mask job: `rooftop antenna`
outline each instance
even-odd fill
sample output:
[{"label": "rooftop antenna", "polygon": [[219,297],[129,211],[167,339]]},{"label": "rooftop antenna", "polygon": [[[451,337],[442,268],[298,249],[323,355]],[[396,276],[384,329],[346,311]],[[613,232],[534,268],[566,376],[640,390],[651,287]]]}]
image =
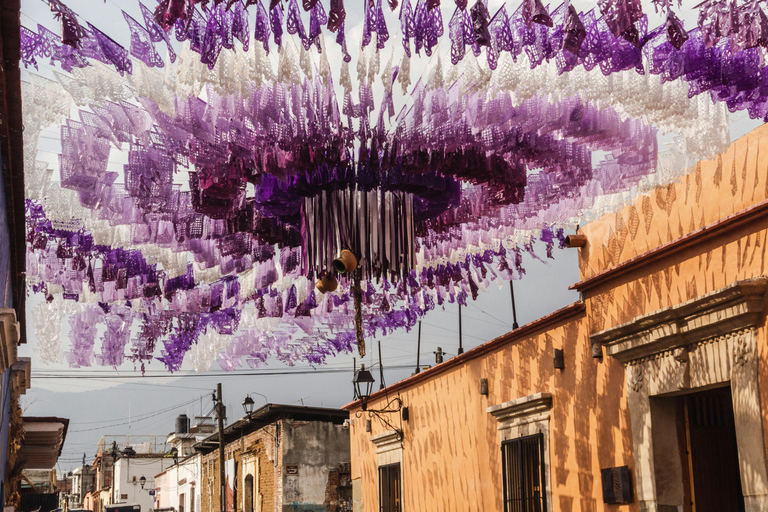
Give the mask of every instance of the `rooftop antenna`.
[{"label": "rooftop antenna", "polygon": [[353,357],[353,400],[354,400],[358,399],[357,390],[354,384],[355,377],[356,371],[357,373],[356,361],[356,357]]},{"label": "rooftop antenna", "polygon": [[420,371],[420,350],[421,328],[421,320],[419,320],[418,327],[417,349],[417,356],[415,372],[413,373],[419,373]]},{"label": "rooftop antenna", "polygon": [[380,369],[380,378],[381,380],[380,389],[384,389],[385,386],[384,379],[382,360],[381,351],[381,343],[379,339],[378,344],[379,365]]},{"label": "rooftop antenna", "polygon": [[461,304],[459,303],[458,311],[459,329],[459,345],[458,349],[457,354],[458,355],[462,354],[464,351],[462,344],[462,329]]},{"label": "rooftop antenna", "polygon": [[513,285],[513,281],[514,280],[510,279],[510,287],[512,307],[513,317],[513,326],[512,324],[513,330],[519,328],[519,326],[517,321],[516,312],[515,299]]}]

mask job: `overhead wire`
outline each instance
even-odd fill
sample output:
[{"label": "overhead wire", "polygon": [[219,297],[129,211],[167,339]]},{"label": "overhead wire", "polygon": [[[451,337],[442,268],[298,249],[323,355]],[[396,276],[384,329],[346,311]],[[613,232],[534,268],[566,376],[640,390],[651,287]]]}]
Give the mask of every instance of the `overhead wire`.
[{"label": "overhead wire", "polygon": [[[160,413],[154,412],[147,416],[145,413],[141,418],[137,419],[130,418],[130,423],[143,421],[151,418],[159,414],[166,413],[179,408],[185,407],[197,401],[199,397],[194,398],[196,399],[169,407]],[[124,419],[118,423],[114,423],[110,425],[104,425],[92,428],[84,429],[79,429],[69,430],[70,433],[86,432],[108,428],[114,426],[121,426],[125,424],[125,419]]]},{"label": "overhead wire", "polygon": [[92,422],[70,422],[70,425],[80,425],[89,424],[104,423],[112,421],[129,420],[134,421],[139,419],[145,416],[150,416],[160,414],[179,407],[186,406],[198,401],[200,398],[206,395],[200,395],[181,404],[174,406],[165,408],[160,410],[152,411],[138,415],[137,417],[133,417],[113,418],[109,420],[98,421]]}]

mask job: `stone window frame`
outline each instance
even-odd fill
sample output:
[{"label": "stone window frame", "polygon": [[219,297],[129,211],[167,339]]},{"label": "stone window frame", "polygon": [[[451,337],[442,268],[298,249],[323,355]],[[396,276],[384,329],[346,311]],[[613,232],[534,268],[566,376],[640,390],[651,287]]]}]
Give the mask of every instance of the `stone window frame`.
[{"label": "stone window frame", "polygon": [[377,483],[377,510],[381,507],[379,502],[380,498],[378,468],[392,464],[400,464],[400,489],[401,503],[400,512],[405,512],[405,483],[403,457],[403,433],[396,430],[389,430],[377,435],[370,437],[370,441],[374,443],[376,447],[377,461],[376,475]]},{"label": "stone window frame", "polygon": [[[511,440],[541,432],[544,456],[544,474],[542,480],[542,484],[545,488],[547,502],[546,507],[547,512],[553,510],[551,478],[550,445],[550,419],[552,407],[552,394],[548,392],[540,392],[489,407],[485,411],[492,415],[498,423],[499,437],[498,453],[501,454],[501,445],[504,441]],[[502,482],[505,476],[501,474]],[[501,472],[501,463],[498,470]]]},{"label": "stone window frame", "polygon": [[642,510],[657,511],[677,510],[676,506],[659,503],[659,497],[665,490],[660,491],[657,482],[663,468],[656,469],[654,443],[661,441],[654,434],[651,398],[657,396],[672,396],[730,384],[733,403],[742,490],[747,512],[768,510],[768,475],[758,376],[759,364],[757,330],[762,324],[768,280],[765,276],[735,282],[728,286],[683,303],[646,314],[620,325],[591,335],[592,345],[602,345],[607,355],[615,358],[626,367],[626,392],[632,428],[636,496]]}]

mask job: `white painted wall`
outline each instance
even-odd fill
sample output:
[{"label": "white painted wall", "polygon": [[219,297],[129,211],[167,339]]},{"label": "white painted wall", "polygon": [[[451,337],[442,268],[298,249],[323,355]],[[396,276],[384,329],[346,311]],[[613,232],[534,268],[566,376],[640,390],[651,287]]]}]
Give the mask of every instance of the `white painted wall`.
[{"label": "white painted wall", "polygon": [[180,461],[177,465],[170,466],[163,474],[158,476],[156,480],[156,492],[154,508],[168,508],[172,507],[178,512],[180,508],[180,496],[184,494],[184,512],[200,512],[201,504],[201,487],[200,483],[201,467],[201,457],[199,453]]},{"label": "white painted wall", "polygon": [[[115,462],[114,471],[114,482],[112,494],[112,503],[128,503],[141,505],[142,512],[146,512],[155,506],[154,496],[150,496],[150,490],[155,489],[155,476],[163,471],[173,463],[173,459],[168,457],[146,458],[121,458]],[[147,479],[143,489],[140,484],[140,480],[143,475]]]}]

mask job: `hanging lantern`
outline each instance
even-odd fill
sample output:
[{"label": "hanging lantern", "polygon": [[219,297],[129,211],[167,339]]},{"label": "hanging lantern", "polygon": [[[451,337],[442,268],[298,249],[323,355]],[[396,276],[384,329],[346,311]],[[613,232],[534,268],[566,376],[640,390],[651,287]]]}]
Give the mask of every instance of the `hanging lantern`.
[{"label": "hanging lantern", "polygon": [[373,385],[375,381],[370,371],[366,370],[364,364],[361,364],[360,369],[355,372],[353,383],[356,397],[362,401],[362,409],[367,410],[367,401],[371,394]]},{"label": "hanging lantern", "polygon": [[321,293],[332,292],[336,290],[338,286],[338,282],[332,273],[324,272],[317,281],[315,285],[316,287]]}]

